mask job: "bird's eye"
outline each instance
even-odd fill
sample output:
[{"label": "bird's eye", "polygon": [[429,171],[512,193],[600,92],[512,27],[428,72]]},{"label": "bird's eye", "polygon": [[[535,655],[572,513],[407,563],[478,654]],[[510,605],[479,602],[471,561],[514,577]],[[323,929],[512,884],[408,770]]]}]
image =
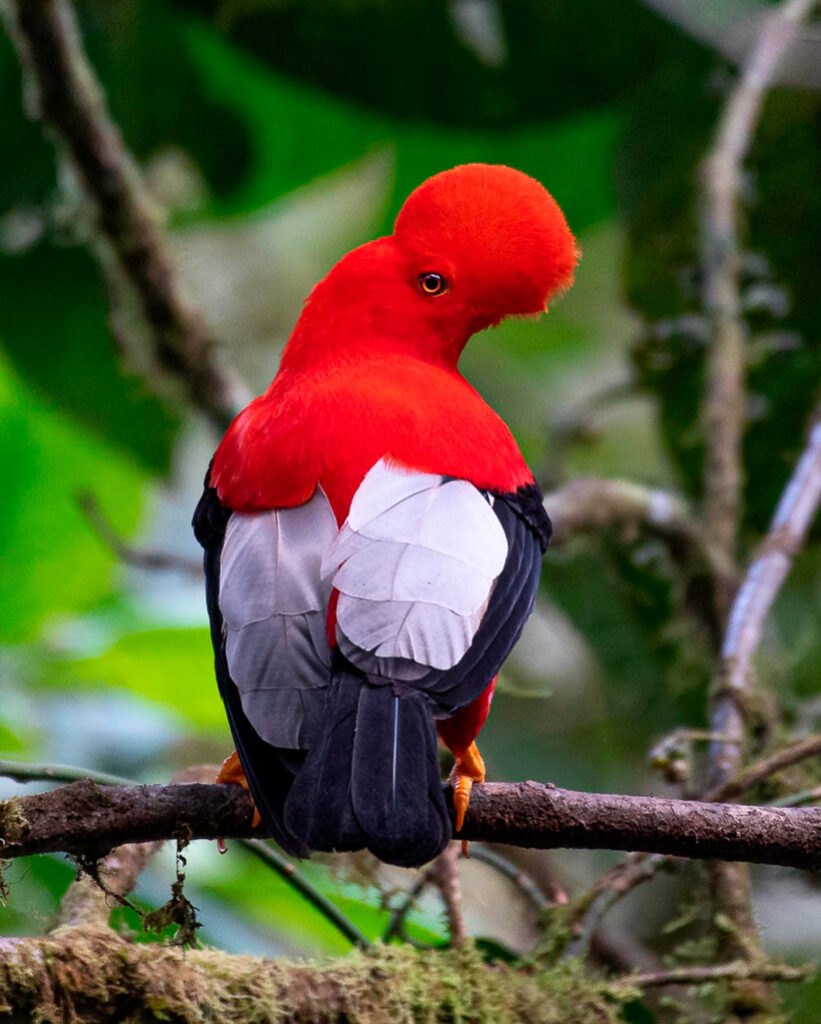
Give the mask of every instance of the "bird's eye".
[{"label": "bird's eye", "polygon": [[425,272],[420,275],[418,279],[418,286],[421,292],[426,295],[438,295],[448,290],[448,283],[443,275],[433,272]]}]

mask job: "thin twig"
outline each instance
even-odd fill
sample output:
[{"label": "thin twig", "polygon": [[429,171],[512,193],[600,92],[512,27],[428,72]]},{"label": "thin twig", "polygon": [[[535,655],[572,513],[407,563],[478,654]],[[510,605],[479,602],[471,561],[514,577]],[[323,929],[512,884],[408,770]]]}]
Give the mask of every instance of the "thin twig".
[{"label": "thin twig", "polygon": [[797,807],[816,802],[821,800],[821,786],[817,786],[812,788],[780,798],[772,802],[772,806],[781,807]]},{"label": "thin twig", "polygon": [[776,964],[751,964],[746,961],[736,961],[724,964],[699,967],[685,967],[625,976],[619,979],[617,984],[631,987],[642,988],[689,984],[698,985],[724,980],[755,980],[773,982],[798,982],[808,980],[814,973],[814,968],[810,966],[798,968]]},{"label": "thin twig", "polygon": [[457,947],[463,944],[468,937],[462,910],[462,894],[459,864],[460,849],[458,843],[450,843],[440,855],[434,860],[429,869],[430,881],[438,889],[444,906],[451,946]]},{"label": "thin twig", "polygon": [[48,781],[69,783],[86,778],[102,786],[129,786],[140,784],[133,780],[118,776],[85,768],[54,764],[31,763],[8,760],[0,760],[0,776],[19,782]]},{"label": "thin twig", "polygon": [[202,578],[203,572],[201,560],[186,558],[171,552],[135,548],[127,543],[115,530],[103,512],[97,499],[90,492],[78,492],[77,502],[87,521],[102,542],[121,561],[130,566],[140,569],[152,571],[177,571],[196,578]]},{"label": "thin twig", "polygon": [[420,873],[413,885],[405,894],[402,900],[392,912],[387,926],[382,936],[381,942],[387,943],[393,938],[403,935],[404,921],[423,892],[433,882],[429,869]]},{"label": "thin twig", "polygon": [[600,878],[588,893],[577,902],[577,918],[575,924],[575,932],[565,952],[566,958],[582,958],[586,956],[595,935],[607,913],[622,899],[642,884],[656,877],[660,870],[673,862],[670,856],[638,854],[627,858]]},{"label": "thin twig", "polygon": [[750,765],[740,774],[722,787],[719,787],[705,795],[704,799],[710,801],[718,801],[735,800],[763,780],[791,766],[813,757],[821,755],[821,735],[815,735],[797,741]]},{"label": "thin twig", "polygon": [[201,410],[222,432],[238,410],[233,385],[215,357],[215,347],[198,312],[182,296],[178,271],[169,255],[159,222],[157,205],[149,193],[138,168],[108,112],[103,90],[85,53],[70,0],[7,0],[2,9],[24,70],[29,114],[42,122],[57,145],[67,154],[84,188],[95,205],[99,230],[115,255],[121,271],[132,286],[144,318],[152,333],[155,362],[179,382],[192,405]]},{"label": "thin twig", "polygon": [[270,868],[298,892],[349,940],[355,946],[362,949],[370,948],[371,943],[333,903],[305,879],[292,864],[267,843],[257,839],[241,840],[242,846]]},{"label": "thin twig", "polygon": [[567,896],[562,892],[563,899],[551,900],[532,876],[512,861],[502,855],[496,850],[481,844],[474,844],[470,850],[470,858],[491,867],[511,882],[539,913],[558,903],[567,903]]}]

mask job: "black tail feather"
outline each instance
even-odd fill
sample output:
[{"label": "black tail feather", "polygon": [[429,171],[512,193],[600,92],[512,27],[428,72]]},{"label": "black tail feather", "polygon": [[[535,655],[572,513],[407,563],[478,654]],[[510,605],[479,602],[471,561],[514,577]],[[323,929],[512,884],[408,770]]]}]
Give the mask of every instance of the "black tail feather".
[{"label": "black tail feather", "polygon": [[286,801],[285,808],[285,822],[288,830],[300,837],[310,849],[329,852],[361,849],[366,843],[366,837],[355,817],[350,792],[350,777],[353,754],[357,708],[361,683],[352,673],[339,673],[332,678],[325,706],[322,730],[315,739]]},{"label": "black tail feather", "polygon": [[437,753],[437,736],[432,716],[424,696],[415,691],[397,697],[390,686],[373,686],[363,683],[360,693],[351,777],[352,802],[357,819],[368,837],[368,847],[381,861],[402,866],[417,866],[430,860],[443,850],[452,835],[444,798]]},{"label": "black tail feather", "polygon": [[414,691],[396,697],[390,685],[372,686],[357,670],[339,660],[330,686],[323,729],[310,751],[285,803],[285,826],[312,849],[326,851],[368,848],[382,861],[404,867],[425,864],[443,850],[452,835],[440,779],[435,726],[424,696]]}]

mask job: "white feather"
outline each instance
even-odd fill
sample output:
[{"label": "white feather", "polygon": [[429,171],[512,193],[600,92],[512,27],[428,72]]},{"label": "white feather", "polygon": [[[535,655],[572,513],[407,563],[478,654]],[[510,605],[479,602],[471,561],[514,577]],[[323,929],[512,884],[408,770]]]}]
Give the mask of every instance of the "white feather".
[{"label": "white feather", "polygon": [[[502,572],[508,549],[505,532],[487,500],[471,483],[427,474],[414,474],[391,468],[382,460],[367,473],[351,504],[351,514],[324,559],[323,570],[340,594],[337,615],[339,637],[347,656],[367,672],[384,675],[396,658],[425,667],[446,670],[456,664],[468,649],[483,616],[496,578]],[[409,665],[404,666],[402,678],[417,678],[421,675]]]}]

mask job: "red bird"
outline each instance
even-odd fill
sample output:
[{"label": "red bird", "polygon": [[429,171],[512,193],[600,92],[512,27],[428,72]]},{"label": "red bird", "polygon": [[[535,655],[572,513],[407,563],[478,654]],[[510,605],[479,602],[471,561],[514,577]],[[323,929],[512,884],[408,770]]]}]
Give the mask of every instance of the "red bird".
[{"label": "red bird", "polygon": [[268,832],[291,854],[367,848],[386,863],[417,867],[437,855],[452,837],[437,758],[437,732],[456,758],[452,776],[457,830],[461,828],[472,784],[486,777],[475,740],[486,719],[496,677],[532,610],[550,527],[536,483],[506,425],[457,371],[458,358],[471,335],[512,315],[539,314],[553,294],[571,284],[576,258],[574,240],[558,205],[537,180],[505,166],[470,164],[437,174],[413,191],[398,215],[392,235],[367,243],[345,256],[313,290],[285,349],[273,384],[235,419],[214,456],[193,523],[204,553],[217,678],[237,749],[219,779],[246,782]]}]

